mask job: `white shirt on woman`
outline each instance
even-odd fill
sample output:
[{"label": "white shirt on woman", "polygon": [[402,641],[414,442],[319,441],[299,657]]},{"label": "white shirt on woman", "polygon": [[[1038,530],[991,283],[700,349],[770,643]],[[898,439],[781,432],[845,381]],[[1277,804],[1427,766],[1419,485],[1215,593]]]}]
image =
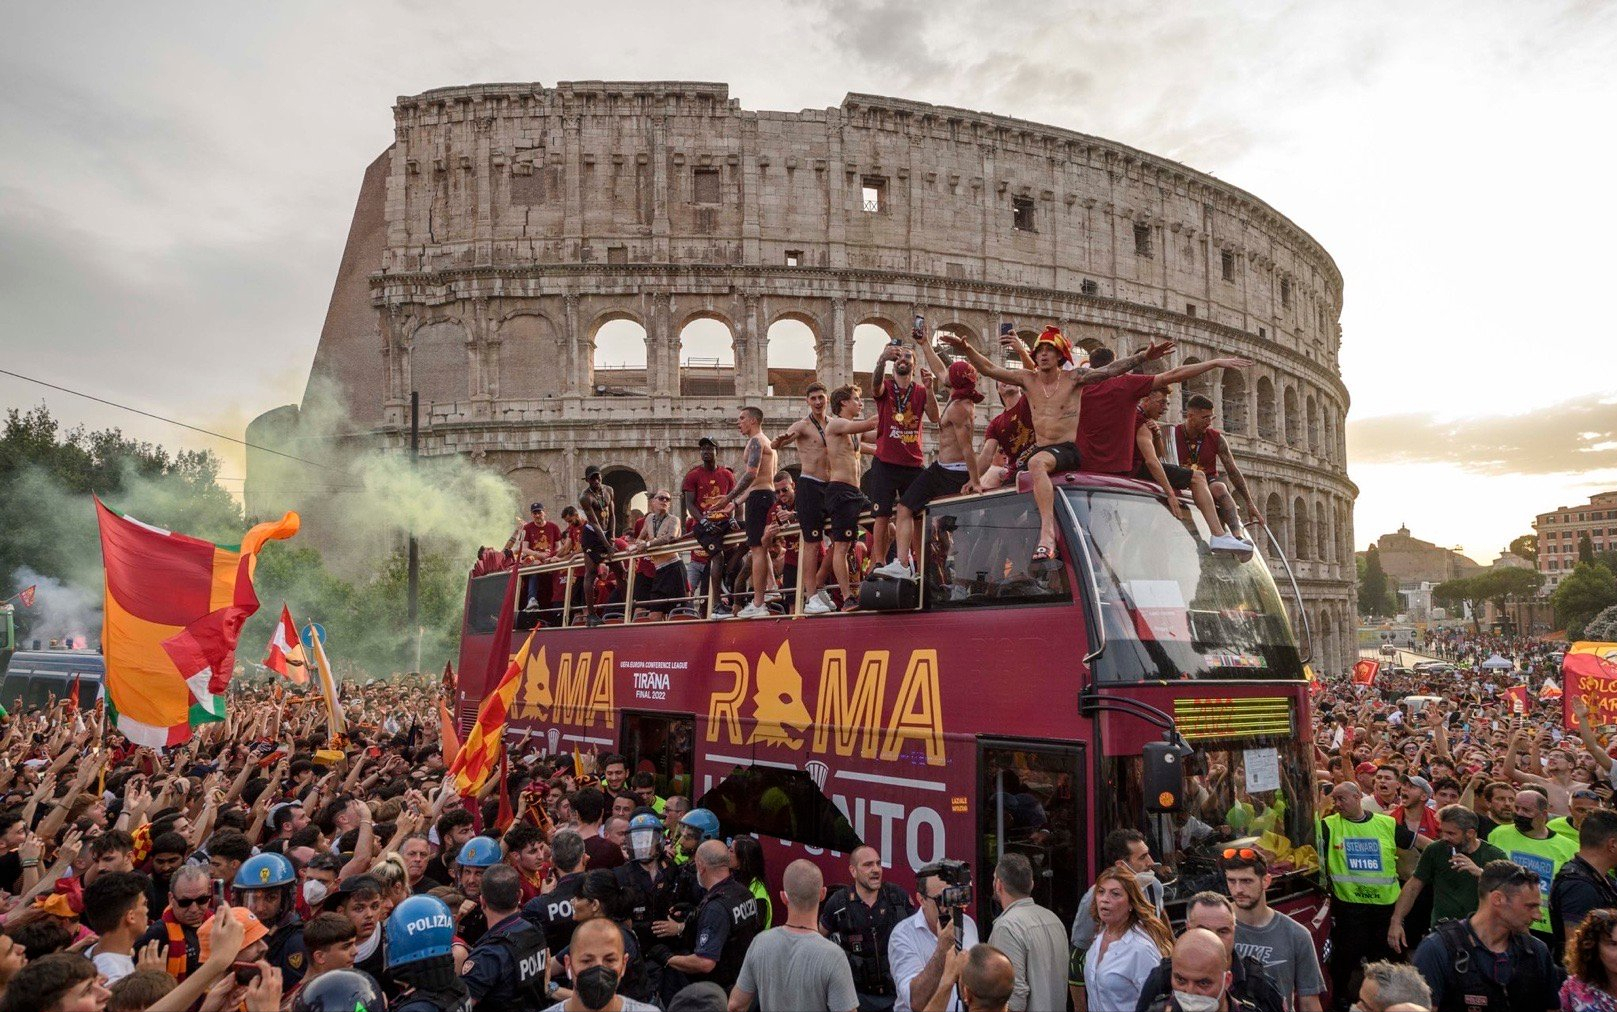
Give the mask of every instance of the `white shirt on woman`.
[{"label": "white shirt on woman", "polygon": [[1101,952],[1105,931],[1098,934],[1086,952],[1084,977],[1088,1009],[1095,1010],[1130,1010],[1135,1008],[1144,983],[1163,957],[1156,943],[1142,927],[1134,925],[1120,938],[1107,945],[1103,959]]}]

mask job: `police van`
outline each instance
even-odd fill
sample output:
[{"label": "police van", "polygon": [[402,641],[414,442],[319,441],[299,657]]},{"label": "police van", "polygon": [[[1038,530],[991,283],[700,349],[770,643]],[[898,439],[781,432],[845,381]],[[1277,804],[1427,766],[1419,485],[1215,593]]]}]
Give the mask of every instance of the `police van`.
[{"label": "police van", "polygon": [[11,655],[0,685],[0,705],[10,711],[20,703],[22,709],[45,708],[53,695],[58,702],[74,691],[81,707],[92,708],[102,695],[105,669],[102,654],[92,650],[34,649],[17,651]]}]

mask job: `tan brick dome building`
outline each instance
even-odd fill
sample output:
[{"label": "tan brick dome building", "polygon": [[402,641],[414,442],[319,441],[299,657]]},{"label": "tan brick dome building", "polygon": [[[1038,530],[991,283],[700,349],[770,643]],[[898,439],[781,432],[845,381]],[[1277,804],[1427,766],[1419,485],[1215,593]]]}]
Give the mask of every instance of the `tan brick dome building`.
[{"label": "tan brick dome building", "polygon": [[[1315,239],[1255,196],[1194,169],[1114,142],[1018,119],[854,93],[837,107],[790,112],[746,111],[722,83],[569,82],[446,87],[396,101],[394,144],[367,169],[311,376],[343,390],[355,438],[402,448],[407,437],[409,392],[420,394],[423,455],[467,454],[508,476],[528,499],[572,500],[587,464],[599,464],[625,504],[649,486],[674,485],[696,458],[697,437],[709,433],[733,449],[735,408],[749,402],[764,408],[771,430],[797,416],[810,377],[835,385],[868,370],[883,341],[920,313],[933,325],[991,343],[1001,318],[1029,333],[1055,321],[1081,346],[1109,345],[1126,355],[1158,337],[1178,341],[1177,363],[1233,352],[1256,360],[1250,371],[1213,373],[1191,386],[1208,394],[1267,515],[1297,561],[1321,670],[1343,670],[1354,645],[1352,505],[1356,490],[1346,474],[1342,424],[1350,401],[1337,369],[1343,278]],[[249,431],[271,441],[297,428],[297,406],[261,415]],[[271,509],[276,492],[253,486],[262,456],[249,462],[248,508]]]}]

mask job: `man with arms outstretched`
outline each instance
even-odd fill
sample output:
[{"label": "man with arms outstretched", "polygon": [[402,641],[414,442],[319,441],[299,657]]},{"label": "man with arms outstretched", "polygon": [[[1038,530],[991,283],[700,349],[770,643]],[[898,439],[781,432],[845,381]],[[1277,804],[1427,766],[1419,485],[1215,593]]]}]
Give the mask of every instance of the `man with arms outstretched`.
[{"label": "man with arms outstretched", "polygon": [[753,602],[736,614],[740,618],[768,617],[769,613],[764,601],[769,585],[770,561],[763,537],[775,496],[773,484],[778,455],[762,431],[763,413],[758,407],[746,406],[739,411],[737,425],[746,442],[743,452],[741,473],[735,487],[725,499],[721,510],[727,515],[733,512],[738,501],[745,500],[744,528],[747,548],[750,554]]},{"label": "man with arms outstretched", "polygon": [[1026,465],[1040,516],[1040,535],[1033,561],[1053,559],[1056,541],[1053,514],[1054,493],[1050,475],[1055,471],[1077,469],[1080,462],[1076,442],[1081,404],[1086,387],[1125,373],[1146,361],[1162,358],[1173,351],[1173,341],[1154,343],[1147,350],[1101,367],[1087,370],[1062,370],[1062,365],[1072,363],[1072,346],[1060,329],[1048,326],[1033,345],[1034,372],[1007,369],[989,360],[960,335],[940,334],[945,343],[962,352],[982,374],[1001,382],[1022,387],[1028,401],[1036,445]]}]

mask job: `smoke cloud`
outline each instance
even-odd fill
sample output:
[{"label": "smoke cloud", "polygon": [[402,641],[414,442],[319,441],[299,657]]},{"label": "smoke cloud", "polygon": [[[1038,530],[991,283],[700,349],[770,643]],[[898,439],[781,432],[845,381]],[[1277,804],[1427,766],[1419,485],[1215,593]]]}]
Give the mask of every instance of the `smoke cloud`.
[{"label": "smoke cloud", "polygon": [[36,595],[28,616],[28,641],[39,640],[43,646],[53,640],[78,648],[92,647],[97,641],[101,624],[101,600],[98,594],[81,585],[70,583],[39,573],[26,565],[17,568],[12,575],[15,588],[37,587]]}]

